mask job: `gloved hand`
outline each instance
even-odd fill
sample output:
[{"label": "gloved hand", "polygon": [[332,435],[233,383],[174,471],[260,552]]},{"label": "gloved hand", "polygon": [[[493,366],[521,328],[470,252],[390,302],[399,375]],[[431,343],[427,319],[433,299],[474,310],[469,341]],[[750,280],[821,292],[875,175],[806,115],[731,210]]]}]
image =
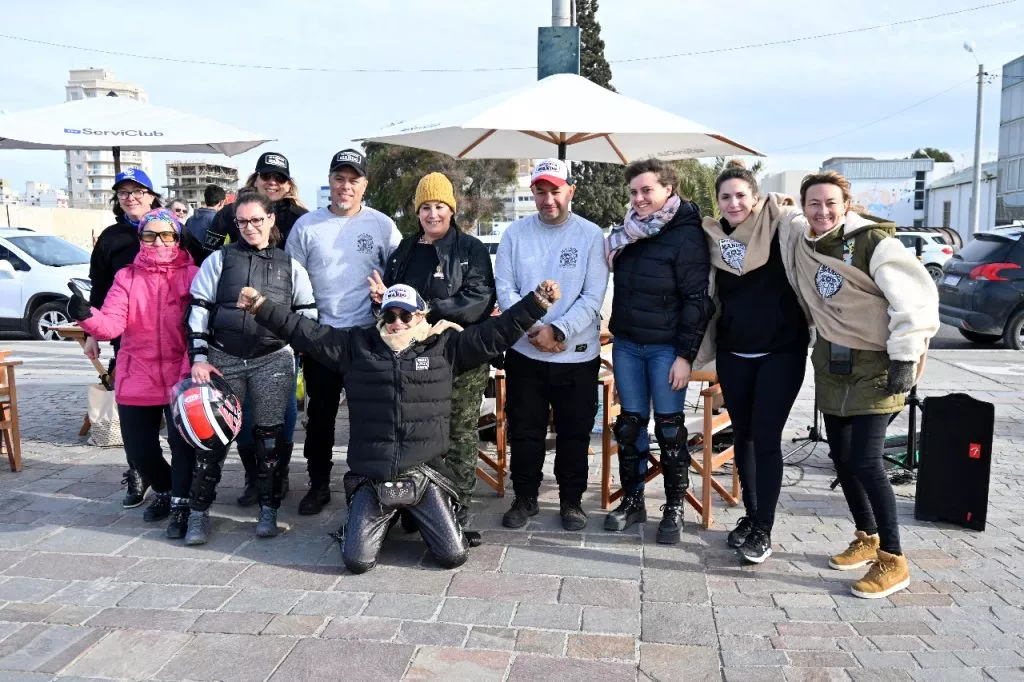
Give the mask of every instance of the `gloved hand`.
[{"label": "gloved hand", "polygon": [[75,320],[79,321],[90,318],[92,316],[90,304],[73,288],[69,287],[73,293],[68,302],[67,310],[70,317]]},{"label": "gloved hand", "polygon": [[911,361],[907,361],[891,360],[888,371],[888,379],[887,390],[890,395],[895,395],[909,392],[914,383],[915,375],[915,363]]}]

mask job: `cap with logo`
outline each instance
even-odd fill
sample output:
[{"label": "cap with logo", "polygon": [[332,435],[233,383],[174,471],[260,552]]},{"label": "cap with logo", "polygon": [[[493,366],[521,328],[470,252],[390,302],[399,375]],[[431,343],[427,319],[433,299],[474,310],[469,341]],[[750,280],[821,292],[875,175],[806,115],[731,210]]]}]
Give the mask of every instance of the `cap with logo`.
[{"label": "cap with logo", "polygon": [[531,187],[540,181],[546,181],[556,186],[565,186],[573,183],[568,166],[566,162],[558,159],[546,159],[541,161],[535,166],[531,179]]},{"label": "cap with logo", "polygon": [[360,175],[365,177],[367,173],[366,157],[360,152],[354,149],[346,149],[336,153],[332,158],[329,171],[332,173],[345,166],[350,167]]},{"label": "cap with logo", "polygon": [[151,191],[155,190],[153,184],[148,175],[140,168],[128,168],[119,173],[115,177],[115,182],[112,189],[116,191],[121,184],[128,181],[134,182],[143,186]]},{"label": "cap with logo", "polygon": [[389,308],[396,307],[412,312],[419,312],[425,309],[426,305],[423,299],[413,287],[405,284],[396,284],[388,288],[383,295],[381,309],[382,311]]},{"label": "cap with logo", "polygon": [[259,174],[270,173],[275,173],[284,176],[286,179],[291,180],[289,164],[287,159],[284,155],[273,152],[266,152],[259,157],[256,165],[255,172]]}]

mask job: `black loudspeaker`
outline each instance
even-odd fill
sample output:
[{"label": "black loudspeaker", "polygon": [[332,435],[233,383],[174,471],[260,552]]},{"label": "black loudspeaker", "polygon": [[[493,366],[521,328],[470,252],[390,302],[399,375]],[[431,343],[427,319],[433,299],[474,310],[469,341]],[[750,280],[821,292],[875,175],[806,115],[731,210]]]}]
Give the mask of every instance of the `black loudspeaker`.
[{"label": "black loudspeaker", "polygon": [[990,475],[995,412],[993,404],[975,399],[965,394],[957,393],[939,397],[928,397],[924,402],[921,445],[915,504],[915,518],[927,521],[943,521],[980,531],[985,530]]}]

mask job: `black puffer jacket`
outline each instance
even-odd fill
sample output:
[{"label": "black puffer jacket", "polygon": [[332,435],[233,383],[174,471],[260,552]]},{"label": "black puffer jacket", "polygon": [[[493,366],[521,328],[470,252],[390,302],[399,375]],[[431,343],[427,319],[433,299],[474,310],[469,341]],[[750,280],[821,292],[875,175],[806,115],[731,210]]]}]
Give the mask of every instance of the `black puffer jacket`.
[{"label": "black puffer jacket", "polygon": [[140,249],[138,230],[124,219],[120,217],[116,222],[103,230],[100,234],[93,248],[90,259],[89,278],[92,284],[89,303],[92,307],[101,308],[107,294],[112,286],[117,271],[133,262]]},{"label": "black puffer jacket", "polygon": [[683,201],[672,220],[656,236],[639,240],[625,247],[614,260],[614,294],[609,329],[614,337],[626,339],[639,344],[669,344],[674,346],[677,356],[692,362],[698,351],[708,323],[714,312],[714,305],[707,292],[710,270],[710,261],[698,207],[692,202]]},{"label": "black puffer jacket", "polygon": [[[243,240],[234,222],[235,216],[235,204],[227,204],[214,217],[205,234],[205,241],[201,243],[194,240],[187,246],[197,265],[201,265],[209,254],[219,249],[226,243],[237,243]],[[289,198],[272,203],[275,216],[275,224],[281,233],[282,241],[279,246],[283,249],[291,230],[298,218],[309,211],[298,205]]]},{"label": "black puffer jacket", "polygon": [[386,345],[376,327],[343,329],[323,326],[290,312],[287,306],[265,303],[255,312],[256,321],[288,342],[297,351],[310,354],[318,361],[345,375],[345,385],[350,413],[350,435],[347,460],[351,472],[377,480],[392,480],[413,467],[430,463],[437,466],[448,449],[453,377],[459,373],[478,366],[512,346],[545,312],[534,295],[528,295],[503,314],[460,332],[450,328],[396,353]]},{"label": "black puffer jacket", "polygon": [[[496,301],[495,279],[487,247],[478,239],[461,231],[453,219],[448,233],[434,244],[442,270],[443,278],[431,277],[427,287],[416,287],[431,309],[428,319],[431,323],[444,319],[465,327],[481,322],[491,315]],[[387,287],[399,283],[415,284],[406,281],[405,272],[411,254],[423,233],[421,229],[417,234],[404,238],[387,262],[382,279]]]}]

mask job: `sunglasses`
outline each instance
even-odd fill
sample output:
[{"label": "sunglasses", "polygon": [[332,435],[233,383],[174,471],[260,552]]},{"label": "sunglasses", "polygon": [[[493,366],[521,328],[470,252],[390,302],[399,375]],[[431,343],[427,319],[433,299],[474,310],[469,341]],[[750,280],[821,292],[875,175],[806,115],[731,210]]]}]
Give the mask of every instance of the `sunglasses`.
[{"label": "sunglasses", "polygon": [[188,209],[184,208],[177,208],[173,209],[173,211],[178,214],[184,215],[188,213]]},{"label": "sunglasses", "polygon": [[259,173],[259,177],[262,181],[267,182],[275,182],[278,184],[284,184],[289,182],[288,178],[281,174],[272,172],[267,173]]},{"label": "sunglasses", "polygon": [[154,244],[158,239],[165,244],[177,243],[179,239],[179,234],[175,231],[154,232],[145,230],[140,233],[140,239],[143,244]]},{"label": "sunglasses", "polygon": [[385,324],[392,324],[400,319],[404,323],[409,324],[415,314],[405,309],[388,308],[382,312],[381,317]]}]

